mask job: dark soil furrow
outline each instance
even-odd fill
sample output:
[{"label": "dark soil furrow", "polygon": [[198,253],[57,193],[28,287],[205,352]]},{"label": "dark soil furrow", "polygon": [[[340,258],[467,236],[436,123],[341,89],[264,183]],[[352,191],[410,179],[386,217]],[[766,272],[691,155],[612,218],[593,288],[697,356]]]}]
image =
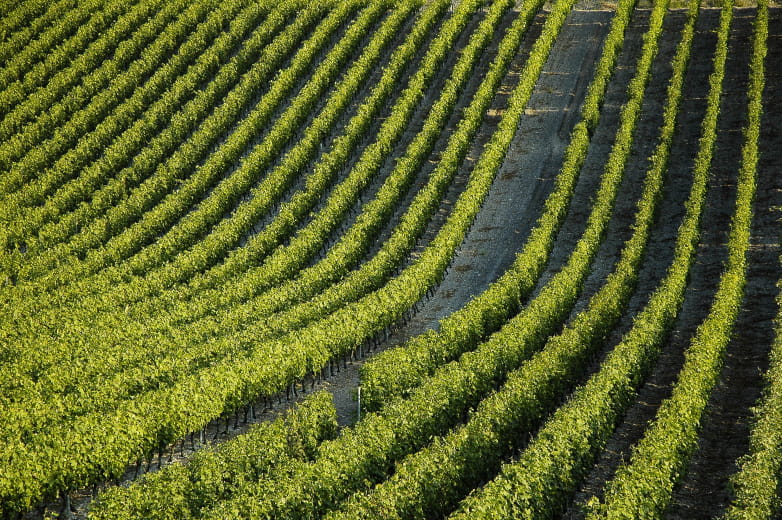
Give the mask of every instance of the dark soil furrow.
[{"label": "dark soil furrow", "polygon": [[[611,479],[619,464],[629,459],[632,446],[642,436],[648,421],[652,419],[659,405],[668,395],[683,360],[683,352],[696,327],[705,316],[714,293],[724,257],[724,246],[717,256],[712,254],[725,240],[714,237],[712,221],[732,209],[732,203],[721,188],[723,182],[715,177],[707,195],[707,205],[703,219],[704,237],[709,236],[708,247],[702,248],[691,272],[690,282],[680,317],[654,371],[642,387],[634,405],[630,408],[579,490],[565,516],[570,519],[583,518],[581,505],[593,495],[601,496],[603,485]],[[639,283],[640,287],[657,287],[671,258],[670,250],[683,215],[683,203],[691,184],[692,163],[697,150],[701,122],[705,109],[705,98],[708,91],[708,77],[712,70],[711,59],[716,41],[715,29],[720,18],[717,10],[701,11],[696,30],[691,59],[686,79],[679,122],[669,163],[665,198],[643,267]],[[629,304],[630,313],[636,311],[646,303],[646,291],[639,291]],[[621,338],[620,333],[632,325],[623,317],[622,324],[609,340],[608,345],[615,345]],[[668,246],[661,249],[665,257],[659,255],[657,245]]]},{"label": "dark soil furrow", "polygon": [[[751,408],[760,396],[763,384],[762,375],[768,367],[768,354],[774,335],[773,322],[777,309],[775,300],[777,293],[776,282],[781,277],[778,214],[774,208],[782,205],[782,180],[777,174],[780,165],[779,156],[772,151],[780,149],[779,133],[774,134],[774,124],[778,130],[782,114],[778,103],[768,102],[778,97],[780,73],[773,65],[769,70],[774,76],[770,77],[766,87],[763,122],[764,129],[759,148],[764,151],[758,170],[757,187],[744,302],[736,323],[733,338],[728,346],[720,382],[711,397],[703,423],[698,446],[682,484],[674,496],[669,518],[690,520],[712,518],[723,512],[731,501],[729,478],[737,470],[736,459],[748,451]],[[736,72],[727,78],[726,92],[736,112],[745,113],[746,97],[747,57],[751,52],[752,26],[755,16],[755,9],[742,9],[735,12],[736,40],[732,45],[728,71]],[[770,33],[780,37],[780,10],[776,10],[775,25],[769,27]],[[768,64],[779,63],[779,47],[775,54],[769,53]],[[740,146],[740,132],[734,150],[737,155]],[[732,127],[738,132],[743,124]]]},{"label": "dark soil furrow", "polygon": [[[631,154],[625,167],[624,178],[617,197],[613,214],[608,226],[605,237],[596,257],[590,274],[585,282],[583,291],[571,314],[571,319],[586,308],[590,298],[601,289],[609,273],[613,271],[618,260],[625,242],[632,236],[632,228],[646,173],[650,165],[649,157],[653,154],[659,142],[660,128],[663,123],[662,115],[667,96],[667,86],[672,73],[671,63],[680,39],[680,33],[686,21],[686,12],[670,12],[665,19],[658,53],[653,66],[650,81],[645,90],[642,111],[637,122]],[[650,258],[647,263],[664,262],[673,255],[673,243],[665,245],[658,243],[646,251]],[[622,325],[627,321],[626,317],[621,320]],[[666,213],[667,207],[663,207],[661,212]]]}]

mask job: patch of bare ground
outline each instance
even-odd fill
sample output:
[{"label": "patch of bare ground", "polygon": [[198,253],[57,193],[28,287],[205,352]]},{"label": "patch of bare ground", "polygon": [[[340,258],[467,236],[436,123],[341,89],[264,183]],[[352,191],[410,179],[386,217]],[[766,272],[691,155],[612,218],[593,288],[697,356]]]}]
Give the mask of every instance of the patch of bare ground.
[{"label": "patch of bare ground", "polygon": [[[551,188],[571,129],[577,120],[578,110],[593,72],[594,63],[612,13],[607,11],[593,11],[578,9],[571,14],[542,74],[507,158],[500,170],[484,205],[444,280],[431,297],[419,303],[417,312],[393,329],[387,341],[377,347],[376,352],[396,345],[413,336],[436,326],[440,319],[461,307],[473,296],[480,293],[510,265],[534,223]],[[463,186],[475,160],[495,128],[532,44],[540,31],[545,16],[538,15],[524,42],[477,137],[476,142],[435,220],[423,240],[421,246],[428,242],[447,216],[450,204]],[[355,400],[359,383],[358,371],[364,360],[354,360],[344,365],[337,376],[322,384],[334,394],[341,425],[350,424],[356,420],[357,406]]]},{"label": "patch of bare ground", "polygon": [[[452,267],[432,297],[420,305],[418,313],[401,329],[392,344],[437,326],[438,321],[461,307],[474,296],[482,292],[510,266],[540,214],[544,202],[552,188],[571,129],[578,119],[578,111],[593,73],[594,63],[611,17],[611,12],[577,9],[572,13],[556,43],[537,85],[505,161],[473,226],[456,255]],[[516,83],[526,53],[542,22],[539,16],[518,58],[512,65],[510,73],[489,113],[467,162],[470,167],[502,115],[507,96]]]},{"label": "patch of bare ground", "polygon": [[[533,296],[567,263],[576,244],[584,231],[618,127],[620,110],[627,97],[626,86],[634,74],[635,63],[641,52],[641,39],[648,23],[649,12],[644,9],[635,12],[625,35],[622,51],[617,62],[616,69],[606,92],[599,123],[592,137],[588,153],[582,166],[567,216],[557,236],[547,265],[538,283]],[[623,238],[606,233],[605,241],[593,265],[598,271],[590,282],[584,283],[594,290],[606,272],[610,270]],[[637,198],[639,181],[638,172],[630,172],[634,182],[623,182],[620,188],[621,194],[617,199],[617,207],[630,208]],[[612,231],[619,234],[626,232],[627,218],[612,223]],[[555,177],[561,164],[559,160],[552,166],[549,174]],[[607,33],[611,12],[603,11],[609,15],[605,20],[605,29]],[[579,305],[583,306],[587,300],[584,293],[579,299]],[[599,56],[599,47],[592,59],[596,60]],[[560,136],[567,145],[567,134]]]}]

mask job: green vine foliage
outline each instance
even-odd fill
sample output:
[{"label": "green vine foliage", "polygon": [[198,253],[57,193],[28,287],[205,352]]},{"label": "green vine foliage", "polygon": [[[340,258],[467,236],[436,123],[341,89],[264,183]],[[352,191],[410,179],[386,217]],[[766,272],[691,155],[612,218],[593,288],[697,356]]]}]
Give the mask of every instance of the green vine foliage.
[{"label": "green vine foliage", "polygon": [[[189,326],[188,341],[191,345],[187,355],[178,345],[185,339],[181,334],[176,336],[176,343],[171,342],[173,338],[162,334],[154,340],[157,347],[152,351],[140,347],[131,353],[124,349],[122,355],[126,369],[132,366],[147,366],[152,362],[151,355],[158,360],[153,362],[166,372],[185,358],[181,357],[186,355],[192,369],[196,367],[195,363],[203,363],[198,356],[204,350],[195,347],[219,332],[224,334],[241,331],[259,317],[263,315],[263,302],[256,299],[238,307],[229,307],[228,311],[217,317],[204,319],[200,327]],[[96,377],[105,371],[111,371],[116,354],[116,345],[98,345],[94,341],[90,348],[91,354],[86,354],[84,370],[79,377]],[[127,373],[122,376],[122,381],[107,386],[114,391],[120,391],[122,387],[140,389],[139,385],[150,386],[156,381],[156,376],[147,370],[138,374],[144,380],[138,381]],[[277,330],[288,330],[296,322],[301,323],[304,312],[299,312],[285,319],[274,319]],[[139,341],[144,341],[144,337],[149,337],[149,328],[156,326],[153,316],[144,316],[139,321]],[[427,11],[428,15],[422,18],[421,28],[429,27],[444,5],[432,4],[437,7]],[[72,379],[73,375],[64,370],[56,374],[56,364],[49,372],[48,377],[55,378],[63,384]],[[416,46],[422,31],[415,30],[413,38],[405,44],[402,54],[409,57],[411,52]],[[192,300],[182,302],[178,309],[180,315],[186,315],[188,308],[193,313],[197,313],[197,308]],[[388,68],[389,75],[384,77],[380,91],[385,92],[392,86],[397,73],[390,73]],[[335,276],[328,271],[334,266],[322,265],[312,271],[320,277]],[[265,301],[278,304],[283,290],[275,290],[265,296]],[[183,323],[172,321],[170,314],[157,321],[170,328],[181,327]],[[271,323],[262,328],[255,326],[252,335],[257,339],[271,334],[262,332],[270,328]],[[132,336],[129,325],[125,323],[123,327],[123,334],[129,341]],[[200,298],[205,302],[215,300],[218,294],[216,290],[211,298]],[[215,353],[205,359],[209,362],[215,362]],[[105,402],[108,395],[104,394],[97,402]],[[333,295],[331,300],[339,302],[339,295]],[[266,274],[271,278],[274,272],[266,269]],[[393,25],[389,25],[387,33],[393,31]],[[150,315],[154,312],[156,308],[150,307]],[[165,356],[169,361],[162,360],[160,356]],[[387,207],[389,202],[383,200],[383,204]],[[295,258],[295,256],[281,255],[283,257]],[[164,345],[166,352],[159,352]],[[393,203],[394,197],[386,197]],[[96,356],[96,352],[102,352],[101,356]],[[171,378],[170,372],[165,378]],[[378,100],[371,100],[375,105]],[[110,330],[113,325],[106,326]]]},{"label": "green vine foliage", "polygon": [[[604,444],[656,356],[661,343],[672,325],[682,301],[688,272],[693,260],[705,196],[710,160],[701,162],[686,205],[687,212],[677,240],[675,257],[666,277],[652,297],[649,304],[637,317],[631,330],[600,366],[599,371],[583,386],[577,389],[565,405],[555,412],[515,462],[505,465],[495,480],[463,502],[454,518],[499,518],[506,515],[524,517],[553,514],[561,508]],[[698,2],[691,2],[688,13],[688,21],[674,58],[660,139],[647,176],[661,182],[672,142],[679,102],[699,8]],[[699,156],[709,158],[712,152],[721,83],[717,84],[710,97],[710,112],[714,117],[704,123],[705,139],[701,140]],[[601,301],[611,300],[610,286],[622,269],[618,268],[607,284],[590,303],[590,309],[599,311]],[[652,206],[639,207],[637,218],[645,213],[649,219]],[[619,264],[624,264],[633,255],[623,256]]]},{"label": "green vine foliage", "polygon": [[[764,520],[779,517],[782,507],[779,492],[782,476],[782,436],[779,426],[782,422],[782,318],[778,316],[776,333],[770,356],[770,366],[766,376],[766,386],[763,398],[755,409],[755,420],[750,432],[750,451],[739,460],[739,470],[731,479],[736,497],[724,516],[724,520]],[[746,133],[747,143],[743,151],[743,168],[752,169],[759,153],[754,144],[758,138],[761,125],[762,98],[764,81],[764,58],[767,51],[769,13],[767,2],[761,1],[758,6],[750,76],[750,85],[748,95],[750,108]]]},{"label": "green vine foliage", "polygon": [[292,460],[312,460],[321,442],[335,437],[337,433],[336,411],[330,393],[318,392],[307,397],[304,401],[276,420],[255,425],[246,433],[222,444],[200,450],[185,464],[172,464],[154,473],[149,473],[128,487],[116,487],[102,493],[90,507],[89,518],[108,520],[162,518],[181,520],[200,517],[200,511],[230,497],[247,483],[273,476],[276,468]]},{"label": "green vine foliage", "polygon": [[[131,64],[134,58],[142,61],[149,67],[157,66],[152,77],[142,85],[136,85],[131,96],[114,108],[108,120],[104,120],[87,135],[82,137],[79,145],[63,155],[24,187],[3,200],[5,226],[2,239],[7,247],[23,240],[29,242],[29,251],[32,255],[39,246],[32,236],[44,226],[57,221],[91,196],[90,204],[97,204],[98,194],[110,189],[106,184],[121,182],[124,191],[135,185],[125,177],[109,177],[132,161],[135,154],[171,121],[201,83],[218,73],[216,65],[228,66],[227,60],[232,49],[260,19],[270,13],[261,4],[247,6],[237,13],[240,3],[231,9],[215,10],[181,45],[174,56],[166,62],[163,52],[155,53],[153,44],[145,46],[146,39],[164,36],[160,34],[176,13],[173,3],[155,17],[147,21],[133,34],[133,38],[120,43],[112,58],[105,61],[46,112],[46,117],[40,117],[14,138],[29,141],[31,132],[45,133],[48,126],[59,125],[77,109],[86,116],[86,103],[101,103],[101,97],[92,100],[96,93],[110,85],[114,89],[132,78],[137,82],[145,78],[146,70]],[[243,68],[258,45],[265,43],[285,19],[285,10],[277,10],[269,16],[259,31],[264,37],[249,40],[243,50],[231,61]],[[102,150],[102,156],[91,162],[84,160],[94,156],[89,150]],[[86,222],[90,213],[83,209],[80,222]],[[230,20],[229,30],[221,33],[222,27]],[[137,110],[150,104],[141,117]],[[201,112],[206,112],[206,103],[200,103]],[[91,113],[99,120],[99,113],[92,109]],[[155,57],[165,61],[156,65]]]},{"label": "green vine foliage", "polygon": [[[333,517],[346,518],[371,518],[390,514],[399,518],[421,517],[434,518],[447,514],[458,499],[493,473],[503,458],[535,427],[541,416],[554,407],[602,338],[620,316],[632,292],[664,179],[664,168],[658,165],[648,174],[636,217],[633,236],[627,241],[617,268],[599,293],[591,299],[588,309],[577,316],[564,332],[548,340],[544,350],[507,377],[507,383],[480,403],[467,422],[420,451],[399,462],[392,477],[367,493],[355,496]],[[467,355],[475,366],[477,360],[493,361],[500,366],[512,366],[517,363],[507,351],[523,350],[531,340],[521,340],[533,327],[517,325],[504,328],[489,339],[497,345],[492,349],[481,346],[474,357]],[[626,125],[632,127],[641,107],[629,101],[625,106],[613,151],[615,161],[609,160],[604,174],[605,200],[610,201],[617,188],[629,150],[626,141],[633,133],[622,129]],[[632,85],[644,85],[644,77],[648,77],[662,30],[662,20],[668,4],[661,2],[652,16],[644,50]],[[602,204],[603,198],[597,197],[593,213],[607,221],[611,214],[611,203]],[[524,516],[522,510],[510,511],[497,508],[496,518]],[[619,16],[610,35],[621,38],[626,25]],[[597,235],[589,229],[599,227],[599,220],[591,217],[585,241]],[[631,98],[643,98],[644,89],[631,90]],[[492,510],[491,502],[494,492],[483,509]],[[669,136],[662,151],[666,153],[671,141]],[[550,488],[544,496],[554,499]],[[470,363],[464,362],[464,370],[468,373]],[[624,9],[632,10],[632,2],[628,2]],[[573,255],[580,260],[589,256]]]},{"label": "green vine foliage", "polygon": [[[324,0],[319,2],[28,0],[0,5],[0,414],[0,517],[14,518],[74,490],[122,478],[128,469],[194,440],[208,426],[311,381],[385,334],[441,282],[488,195],[551,51],[577,0],[463,0]],[[637,394],[679,313],[696,249],[716,135],[733,5],[723,8],[706,109],[686,212],[667,274],[629,331],[584,384],[576,388],[634,292],[663,187],[699,11],[698,0],[689,0],[687,19],[673,62],[658,146],[650,160],[631,233],[614,271],[584,309],[567,321],[590,274],[614,211],[670,0],[656,0],[610,154],[583,233],[564,267],[532,298],[570,206],[637,1],[619,0],[552,192],[513,265],[491,286],[432,330],[377,356],[362,367],[362,420],[339,431],[331,395],[319,391],[277,418],[218,446],[202,446],[187,464],[172,464],[127,485],[107,488],[89,507],[94,519],[201,518],[539,518],[559,515]],[[757,165],[769,15],[765,0],[759,5],[750,67],[749,110],[728,257],[712,311],[693,339],[676,389],[601,499],[588,502],[589,518],[661,517],[686,466],[742,299]],[[773,518],[779,511],[781,445],[779,336],[774,344],[764,397],[757,407],[750,449],[732,480],[736,498],[724,518]],[[463,164],[532,25],[543,8],[546,14],[495,128],[468,169]],[[453,200],[444,200],[459,171],[469,171],[466,185]],[[444,223],[431,221],[445,203],[450,207]],[[413,255],[413,250],[431,228],[434,236]]]}]

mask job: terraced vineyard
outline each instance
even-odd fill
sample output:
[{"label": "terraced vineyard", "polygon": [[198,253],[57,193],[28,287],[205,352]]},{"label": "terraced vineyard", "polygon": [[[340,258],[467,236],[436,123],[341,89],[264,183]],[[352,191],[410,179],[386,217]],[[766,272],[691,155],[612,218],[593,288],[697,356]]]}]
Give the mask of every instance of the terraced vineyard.
[{"label": "terraced vineyard", "polygon": [[703,8],[698,2],[558,0],[215,1],[23,0],[0,8],[0,517],[121,519],[648,518],[779,518],[782,513],[782,333],[779,209],[782,205],[782,10],[762,0],[752,7]]}]

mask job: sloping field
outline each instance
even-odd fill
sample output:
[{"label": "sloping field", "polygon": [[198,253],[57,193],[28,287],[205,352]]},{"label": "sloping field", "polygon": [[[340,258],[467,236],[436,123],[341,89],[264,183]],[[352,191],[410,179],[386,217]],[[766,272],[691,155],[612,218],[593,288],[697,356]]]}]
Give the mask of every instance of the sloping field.
[{"label": "sloping field", "polygon": [[760,2],[752,7],[621,0],[609,7],[585,0],[288,1],[24,0],[0,8],[0,517],[125,519],[646,518],[779,518],[782,513],[782,356],[779,221],[782,204],[782,9]]}]

